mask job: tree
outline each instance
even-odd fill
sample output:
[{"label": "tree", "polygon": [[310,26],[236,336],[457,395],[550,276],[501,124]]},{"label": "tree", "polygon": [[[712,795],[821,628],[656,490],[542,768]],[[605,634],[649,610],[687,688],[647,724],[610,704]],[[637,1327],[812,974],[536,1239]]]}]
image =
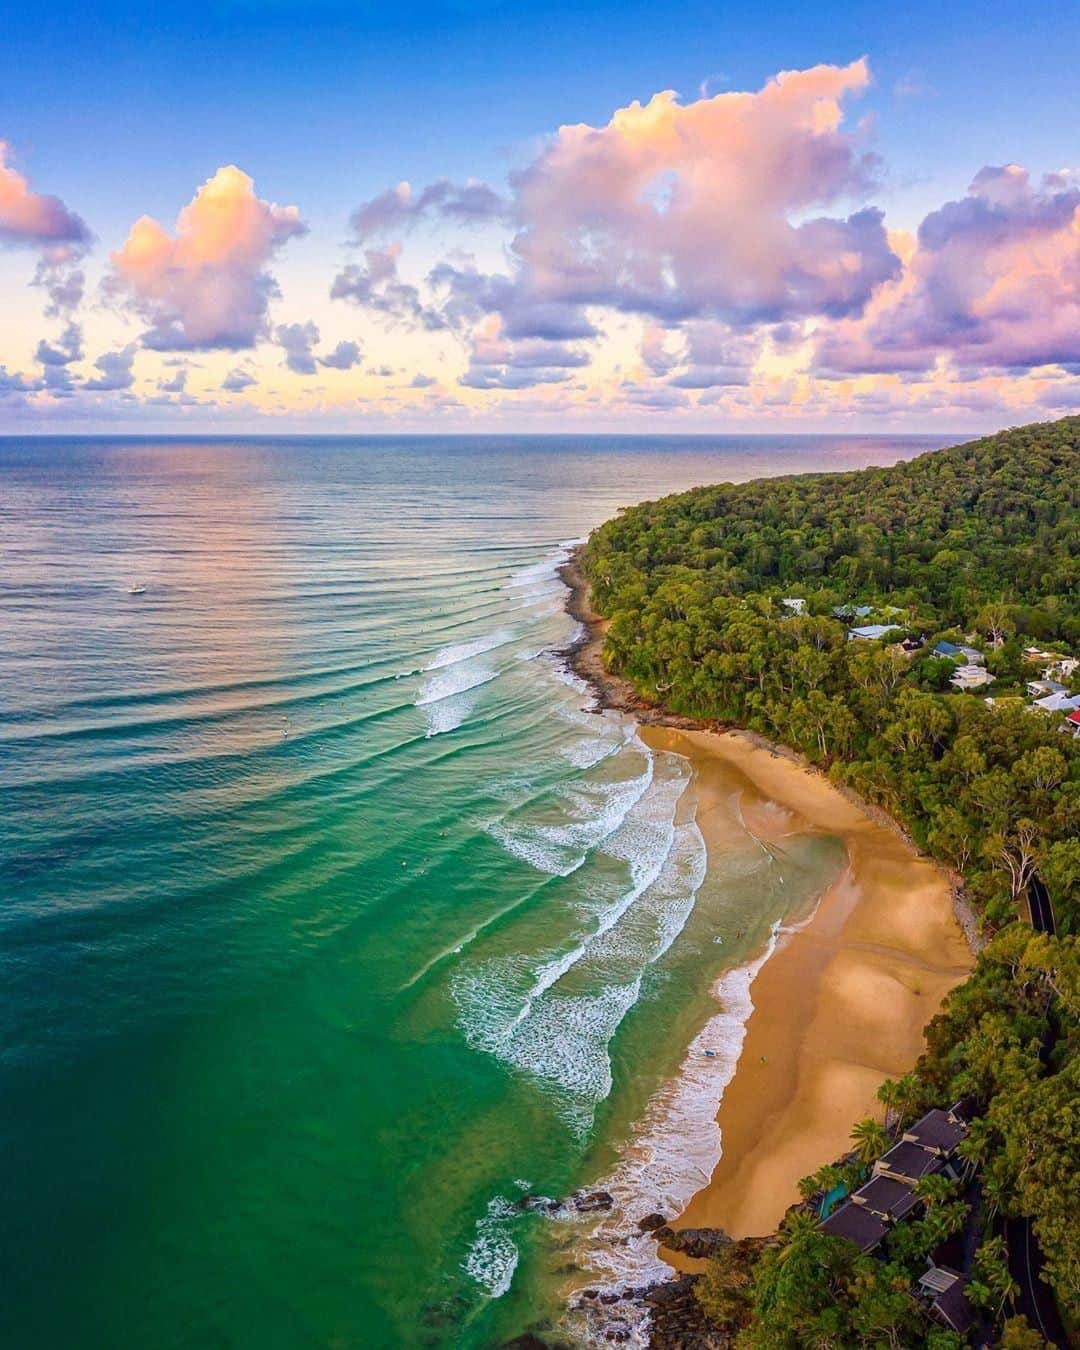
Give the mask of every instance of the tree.
[{"label": "tree", "polygon": [[983,607],[975,617],[974,626],[978,631],[984,633],[991,642],[996,645],[1000,644],[1015,631],[1015,624],[1011,617],[1009,609],[1004,603],[992,602]]},{"label": "tree", "polygon": [[888,1134],[880,1123],[870,1118],[857,1122],[851,1132],[851,1138],[856,1143],[859,1155],[863,1162],[869,1163],[875,1161],[885,1150],[889,1141]]},{"label": "tree", "polygon": [[1010,832],[990,835],[985,847],[985,854],[993,866],[1007,872],[1010,884],[1011,896],[1014,901],[1018,900],[1035,869],[1037,854],[1038,828],[1034,821],[1025,818],[1018,821]]},{"label": "tree", "polygon": [[1013,775],[1019,783],[1033,788],[1042,793],[1050,792],[1061,784],[1068,775],[1069,767],[1064,755],[1057,749],[1046,746],[1038,746],[1019,758],[1013,766]]}]

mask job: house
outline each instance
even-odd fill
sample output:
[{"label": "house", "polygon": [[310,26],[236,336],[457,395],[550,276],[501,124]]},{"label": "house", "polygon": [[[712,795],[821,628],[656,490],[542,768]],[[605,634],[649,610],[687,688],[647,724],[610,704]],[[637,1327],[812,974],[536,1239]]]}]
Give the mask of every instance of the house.
[{"label": "house", "polygon": [[985,659],[983,653],[969,646],[963,645],[956,645],[945,640],[940,640],[933,649],[933,654],[955,660],[977,665],[984,663]]},{"label": "house", "polygon": [[797,597],[789,597],[781,600],[781,605],[790,615],[801,615],[805,613],[806,607],[806,603],[805,599]]},{"label": "house", "polygon": [[967,1126],[953,1110],[947,1111],[935,1107],[902,1133],[902,1141],[915,1144],[944,1158],[949,1158],[968,1134]]},{"label": "house", "polygon": [[884,1176],[876,1176],[851,1195],[851,1203],[863,1206],[889,1222],[895,1222],[905,1217],[919,1202],[912,1185]]},{"label": "house", "polygon": [[1080,695],[1070,696],[1065,692],[1054,692],[1034,700],[1033,706],[1048,713],[1054,713],[1059,712],[1068,714],[1080,708]]},{"label": "house", "polygon": [[891,1148],[874,1163],[874,1176],[885,1176],[895,1180],[912,1184],[924,1177],[942,1170],[944,1165],[941,1157],[916,1143],[903,1140]]},{"label": "house", "polygon": [[929,1307],[930,1313],[945,1326],[960,1336],[966,1336],[974,1324],[975,1315],[966,1294],[966,1280],[959,1273],[946,1266],[931,1265],[918,1282],[921,1293],[930,1300]]},{"label": "house", "polygon": [[1080,667],[1080,659],[1069,657],[1061,657],[1052,662],[1043,672],[1044,676],[1057,678],[1067,682]]},{"label": "house", "polygon": [[903,639],[901,646],[904,651],[909,652],[913,652],[920,649],[924,645],[925,637],[923,634],[918,637],[910,636]]},{"label": "house", "polygon": [[859,606],[841,605],[833,608],[832,612],[834,616],[842,621],[851,623],[852,619],[869,617],[873,612],[871,606]]},{"label": "house", "polygon": [[895,625],[872,624],[851,628],[848,633],[848,640],[865,640],[872,641],[877,640],[894,629]]},{"label": "house", "polygon": [[1050,679],[1037,679],[1028,682],[1026,686],[1028,692],[1034,699],[1054,694],[1067,694],[1068,690],[1065,686]]},{"label": "house", "polygon": [[890,1226],[886,1221],[866,1207],[849,1203],[842,1206],[820,1225],[820,1230],[828,1235],[847,1239],[855,1243],[861,1252],[866,1253],[875,1249],[881,1243]]},{"label": "house", "polygon": [[982,688],[993,682],[994,677],[981,666],[969,663],[958,667],[954,674],[950,678],[949,683],[957,689],[966,690]]},{"label": "house", "polygon": [[1025,661],[1033,663],[1040,662],[1055,662],[1061,659],[1060,653],[1051,652],[1032,646],[1024,649],[1023,653],[1023,657]]},{"label": "house", "polygon": [[1065,720],[1067,730],[1071,730],[1074,739],[1080,739],[1080,709],[1069,713]]}]

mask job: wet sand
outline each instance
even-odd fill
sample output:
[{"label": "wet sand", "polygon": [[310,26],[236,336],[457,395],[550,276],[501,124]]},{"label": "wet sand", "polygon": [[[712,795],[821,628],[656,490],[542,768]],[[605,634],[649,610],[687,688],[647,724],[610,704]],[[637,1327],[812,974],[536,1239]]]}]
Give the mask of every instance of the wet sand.
[{"label": "wet sand", "polygon": [[[893,829],[870,816],[817,773],[739,733],[690,730],[643,725],[640,735],[652,746],[686,755],[696,767],[699,823],[707,844],[721,845],[734,777],[742,787],[742,812],[748,828],[765,843],[779,843],[792,828],[821,830],[845,840],[849,865],[806,924],[783,935],[751,986],[753,1009],[736,1073],[717,1111],[724,1153],[708,1185],[695,1196],[673,1227],[721,1227],[736,1238],[773,1232],[789,1206],[798,1200],[798,1179],[848,1151],[852,1124],[869,1115],[883,1118],[875,1092],[883,1079],[909,1070],[923,1048],[923,1029],[949,990],[964,979],[973,961],[954,911],[948,878]],[[698,1269],[702,1263],[671,1255],[672,1264],[684,1269]]]}]

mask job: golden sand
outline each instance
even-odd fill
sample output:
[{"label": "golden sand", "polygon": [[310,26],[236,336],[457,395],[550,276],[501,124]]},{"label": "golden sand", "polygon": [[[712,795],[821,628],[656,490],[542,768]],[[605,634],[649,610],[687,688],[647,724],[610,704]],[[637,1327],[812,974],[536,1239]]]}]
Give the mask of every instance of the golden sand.
[{"label": "golden sand", "polygon": [[[674,1226],[720,1226],[736,1238],[774,1231],[787,1208],[798,1199],[798,1179],[846,1152],[853,1123],[882,1111],[875,1094],[882,1079],[908,1071],[922,1050],[924,1026],[971,967],[971,955],[954,914],[948,879],[894,830],[872,818],[817,773],[740,735],[644,726],[640,734],[651,746],[684,754],[695,765],[699,824],[709,848],[722,846],[733,777],[741,789],[743,818],[752,832],[768,843],[794,828],[820,830],[844,839],[850,861],[843,875],[824,896],[810,923],[784,936],[752,984],[753,1009],[737,1071],[718,1109],[723,1155],[708,1185],[697,1194]],[[673,1264],[695,1269],[700,1263],[673,1256]]]}]

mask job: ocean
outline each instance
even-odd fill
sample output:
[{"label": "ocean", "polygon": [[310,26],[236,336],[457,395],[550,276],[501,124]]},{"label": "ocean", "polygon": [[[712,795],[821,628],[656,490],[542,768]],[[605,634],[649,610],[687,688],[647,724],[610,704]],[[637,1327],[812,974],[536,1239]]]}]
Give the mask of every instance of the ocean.
[{"label": "ocean", "polygon": [[[558,654],[575,635],[556,570],[574,541],[624,505],[714,480],[891,463],[945,442],[915,437],[466,437],[297,439],[0,439],[0,1193],[3,1197],[0,1345],[39,1350],[135,1350],[494,1346],[528,1328],[560,1324],[569,1286],[644,1281],[654,1270],[648,1244],[625,1242],[628,1223],[695,1191],[716,1159],[715,1102],[736,1061],[755,971],[779,925],[810,906],[840,865],[835,840],[794,839],[781,882],[751,835],[736,831],[721,858],[706,858],[686,760],[647,749],[626,717],[597,714]],[[614,1213],[581,1213],[571,1196],[603,1187],[616,1197]]]}]

